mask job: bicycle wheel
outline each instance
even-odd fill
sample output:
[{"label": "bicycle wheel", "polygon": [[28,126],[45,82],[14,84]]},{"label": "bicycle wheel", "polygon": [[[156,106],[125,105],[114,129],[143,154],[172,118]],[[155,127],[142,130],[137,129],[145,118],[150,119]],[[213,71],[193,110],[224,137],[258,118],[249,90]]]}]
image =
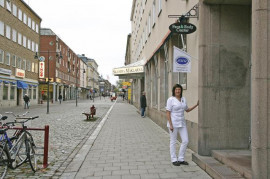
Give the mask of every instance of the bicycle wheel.
[{"label": "bicycle wheel", "polygon": [[26,140],[27,154],[28,160],[30,165],[33,172],[36,172],[37,168],[37,163],[36,152],[36,148],[34,144],[28,139]]},{"label": "bicycle wheel", "polygon": [[6,175],[8,167],[8,161],[9,159],[6,151],[4,150],[2,146],[0,146],[0,179],[3,179]]},{"label": "bicycle wheel", "polygon": [[[26,143],[26,141],[21,140],[21,142],[20,142],[13,148],[14,149],[9,152],[12,154],[13,154],[17,151],[18,147],[19,149],[16,156],[16,164],[17,162],[16,166],[18,167],[24,163],[26,162],[27,158]],[[16,137],[14,137],[10,139],[13,145],[14,145],[18,142],[18,138]]]}]

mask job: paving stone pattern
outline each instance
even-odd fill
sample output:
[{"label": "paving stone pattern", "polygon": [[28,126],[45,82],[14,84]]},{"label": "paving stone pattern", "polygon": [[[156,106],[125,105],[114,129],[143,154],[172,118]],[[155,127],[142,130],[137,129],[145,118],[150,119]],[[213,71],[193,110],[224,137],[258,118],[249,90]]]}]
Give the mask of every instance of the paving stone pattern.
[{"label": "paving stone pattern", "polygon": [[82,160],[82,164],[78,172],[72,173],[65,170],[60,179],[82,178],[97,179],[145,179],[174,178],[201,178],[211,178],[199,167],[195,163],[191,161],[192,150],[187,150],[186,159],[190,164],[189,166],[173,166],[170,161],[169,146],[169,134],[148,118],[141,118],[134,106],[119,101],[114,106],[108,118],[104,124],[92,147],[90,149],[86,158]]},{"label": "paving stone pattern", "polygon": [[[50,104],[49,109],[51,113],[47,114],[47,103],[40,105],[30,106],[29,113],[27,116],[39,116],[39,118],[29,122],[28,126],[33,127],[44,128],[45,125],[49,125],[50,130],[49,137],[49,159],[48,157],[49,164],[46,169],[42,169],[43,156],[38,157],[39,161],[39,170],[35,173],[33,173],[28,163],[14,170],[9,169],[8,174],[6,178],[59,178],[58,176],[62,173],[72,158],[90,135],[101,120],[102,118],[107,112],[113,103],[107,98],[95,98],[95,101],[89,100],[79,100],[77,108],[74,101],[64,101],[61,105],[58,103]],[[94,104],[96,107],[98,120],[89,122],[90,121],[85,121],[86,117],[82,113],[90,110],[90,106]],[[43,146],[44,140],[44,132],[31,131],[34,137],[37,146]],[[5,115],[5,112],[10,111],[14,112],[16,114],[21,114],[28,110],[19,107],[15,107],[11,108],[0,108],[0,114]],[[9,117],[8,121],[14,120],[13,115],[8,115]],[[38,153],[43,153],[43,150],[38,150]],[[10,129],[8,133],[12,133]]]}]

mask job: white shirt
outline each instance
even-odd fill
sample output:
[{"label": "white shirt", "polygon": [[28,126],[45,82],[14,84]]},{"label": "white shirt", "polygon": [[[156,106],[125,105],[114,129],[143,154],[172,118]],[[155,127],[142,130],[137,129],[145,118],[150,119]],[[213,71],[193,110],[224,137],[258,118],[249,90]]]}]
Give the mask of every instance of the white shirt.
[{"label": "white shirt", "polygon": [[[183,96],[180,101],[175,97],[173,96],[167,100],[166,110],[171,112],[171,119],[173,127],[182,127],[186,126],[186,123],[184,115],[185,110],[188,109],[187,103],[185,98]],[[167,127],[170,127],[168,120],[167,122]]]}]

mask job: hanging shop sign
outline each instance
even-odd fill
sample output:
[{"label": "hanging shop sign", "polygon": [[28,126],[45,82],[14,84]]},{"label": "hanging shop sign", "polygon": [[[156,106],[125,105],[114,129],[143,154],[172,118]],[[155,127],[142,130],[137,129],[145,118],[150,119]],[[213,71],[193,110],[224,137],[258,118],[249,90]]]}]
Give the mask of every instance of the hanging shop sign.
[{"label": "hanging shop sign", "polygon": [[44,62],[39,62],[39,78],[44,78],[45,76],[45,66]]},{"label": "hanging shop sign", "polygon": [[23,70],[16,68],[15,73],[16,78],[17,77],[24,78],[25,76],[25,70]]},{"label": "hanging shop sign", "polygon": [[171,24],[169,27],[170,31],[174,33],[184,34],[188,34],[192,33],[196,31],[196,26],[190,23],[173,23],[175,24]]},{"label": "hanging shop sign", "polygon": [[173,72],[180,72],[184,73],[191,72],[191,56],[185,52],[178,48],[174,46],[173,49],[174,50],[173,55],[173,61],[174,59],[173,68]]}]

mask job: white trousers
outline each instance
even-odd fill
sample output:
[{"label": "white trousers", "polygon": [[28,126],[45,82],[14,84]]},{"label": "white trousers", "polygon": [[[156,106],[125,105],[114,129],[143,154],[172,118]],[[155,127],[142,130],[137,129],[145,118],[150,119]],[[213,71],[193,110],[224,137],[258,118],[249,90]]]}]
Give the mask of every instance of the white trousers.
[{"label": "white trousers", "polygon": [[[186,125],[185,127],[181,127],[175,128],[174,127],[173,132],[168,128],[169,129],[170,137],[170,148],[171,162],[180,161],[185,161],[184,159],[187,146],[189,141],[188,139],[188,135]],[[179,150],[179,154],[177,158],[176,151],[177,135],[179,132],[182,142]]]}]

